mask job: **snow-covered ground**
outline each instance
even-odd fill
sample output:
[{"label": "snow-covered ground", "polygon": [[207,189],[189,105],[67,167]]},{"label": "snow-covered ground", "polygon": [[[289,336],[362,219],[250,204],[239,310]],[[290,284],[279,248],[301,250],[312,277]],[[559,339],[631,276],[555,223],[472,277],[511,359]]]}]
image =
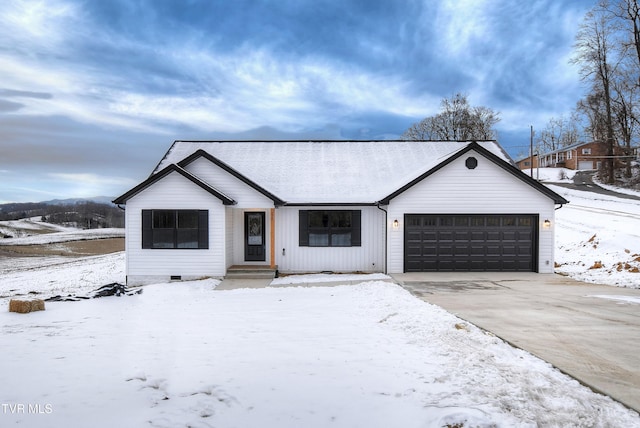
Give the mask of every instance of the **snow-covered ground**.
[{"label": "snow-covered ground", "polygon": [[[575,190],[553,185],[553,183],[570,183],[577,171],[564,168],[534,168],[534,178],[538,179],[571,202],[556,212],[556,272],[587,282],[634,288],[640,288],[640,201],[620,198]],[[640,192],[597,183],[603,187],[617,192],[640,196]]]},{"label": "snow-covered ground", "polygon": [[103,285],[116,282],[125,284],[125,261],[124,252],[110,254],[97,256],[77,258],[63,257],[34,257],[0,258],[0,300],[19,295],[32,294],[40,298],[47,298],[59,295],[63,296],[72,295],[86,295]]},{"label": "snow-covered ground", "polygon": [[[368,276],[366,284],[330,287],[277,287],[214,292],[217,280],[150,285],[139,295],[70,302],[46,302],[46,311],[23,315],[6,312],[9,296],[36,291],[39,297],[73,294],[84,295],[104,284],[125,281],[123,252],[109,255],[78,258],[0,258],[0,319],[3,379],[0,383],[0,426],[51,427],[89,425],[95,427],[273,427],[552,427],[640,427],[640,416],[608,398],[595,393],[531,355],[514,348],[437,307],[417,299],[398,286],[384,282],[385,276]],[[552,187],[572,202],[556,212],[557,270],[586,281],[640,287],[640,274],[616,263],[638,266],[634,259],[640,252],[640,203]],[[280,277],[273,285],[333,281],[352,281],[356,277],[337,275]],[[620,300],[613,292],[592,297]],[[638,299],[626,298],[620,303],[639,304]],[[588,269],[598,260],[603,268]],[[60,239],[66,240],[72,231],[64,231]]]},{"label": "snow-covered ground", "polygon": [[578,280],[595,283],[635,288],[640,288],[640,201],[568,189],[551,185],[548,186],[571,202],[556,211],[556,272],[566,274]]},{"label": "snow-covered ground", "polygon": [[[545,183],[569,183],[573,182],[573,178],[577,171],[565,168],[533,168],[533,178],[537,180],[541,181]],[[522,171],[527,175],[531,176],[530,168]]]},{"label": "snow-covered ground", "polygon": [[[84,423],[93,427],[416,427],[640,427],[640,416],[605,396],[598,395],[529,354],[516,349],[435,306],[420,301],[393,283],[371,282],[353,286],[212,291],[217,281],[206,280],[197,282],[162,284],[146,287],[141,295],[95,299],[91,301],[47,303],[47,310],[26,315],[0,313],[3,379],[0,385],[0,402],[8,406],[1,416],[4,426],[52,427],[75,426]],[[24,404],[24,411],[10,412],[19,404]]]}]

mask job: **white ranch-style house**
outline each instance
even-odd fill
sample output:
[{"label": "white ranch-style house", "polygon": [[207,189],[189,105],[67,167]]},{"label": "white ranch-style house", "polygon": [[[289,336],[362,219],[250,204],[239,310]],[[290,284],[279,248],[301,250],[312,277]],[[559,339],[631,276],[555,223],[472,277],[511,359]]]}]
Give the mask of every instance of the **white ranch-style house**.
[{"label": "white ranch-style house", "polygon": [[225,276],[232,266],[265,266],[283,273],[323,272],[380,272],[389,273],[453,271],[519,271],[552,273],[554,264],[554,210],[569,201],[518,170],[496,141],[466,142],[436,141],[175,141],[148,179],[113,201],[126,207],[126,244],[127,284],[137,285],[160,281]]}]

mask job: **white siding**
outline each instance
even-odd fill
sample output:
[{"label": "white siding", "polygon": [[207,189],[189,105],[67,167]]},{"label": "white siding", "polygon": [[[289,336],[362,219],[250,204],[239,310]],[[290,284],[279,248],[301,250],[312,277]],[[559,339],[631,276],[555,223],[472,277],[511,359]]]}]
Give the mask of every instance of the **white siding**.
[{"label": "white siding", "polygon": [[[160,280],[164,281],[175,275],[187,279],[209,276],[222,277],[225,273],[225,210],[222,201],[175,172],[170,174],[127,201],[126,208],[126,241],[127,281],[131,286]],[[209,211],[209,250],[152,249],[142,249],[142,209],[205,209]]]},{"label": "white siding", "polygon": [[[552,273],[554,257],[554,220],[555,206],[552,200],[477,153],[470,151],[467,155],[455,160],[392,200],[388,208],[388,273],[402,273],[404,268],[404,214],[475,214],[540,214],[538,259],[540,273]],[[478,166],[474,169],[468,169],[465,165],[465,161],[470,155],[478,159]],[[543,223],[545,219],[551,220],[551,228],[545,230]],[[392,229],[392,222],[397,219],[399,223],[398,229]]]},{"label": "white siding", "polygon": [[185,169],[237,202],[236,208],[267,208],[275,206],[273,201],[221,168],[204,158],[199,158],[185,167]]},{"label": "white siding", "polygon": [[[319,272],[323,271],[344,272],[380,272],[384,271],[385,213],[375,207],[346,207],[281,207],[276,209],[276,246],[275,250],[277,267],[282,272]],[[355,210],[361,210],[361,233],[362,245],[358,247],[299,247],[299,213],[300,209]]]}]

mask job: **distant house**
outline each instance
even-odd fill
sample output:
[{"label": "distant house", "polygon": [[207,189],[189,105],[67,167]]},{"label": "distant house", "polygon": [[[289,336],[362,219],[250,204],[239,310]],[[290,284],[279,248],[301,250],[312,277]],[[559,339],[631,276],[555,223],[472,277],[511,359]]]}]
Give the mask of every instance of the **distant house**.
[{"label": "distant house", "polygon": [[[562,167],[574,170],[595,170],[600,169],[601,164],[607,159],[607,149],[605,144],[601,142],[589,142],[587,143],[579,143],[561,148],[541,154],[534,155],[533,159],[529,156],[516,162],[519,169],[524,170],[530,169],[533,163],[533,168],[542,167]],[[637,148],[632,149],[631,153],[627,153],[626,149],[619,146],[614,146],[614,155],[619,159],[623,159],[628,156],[634,159],[637,157]]]},{"label": "distant house", "polygon": [[518,271],[552,273],[554,264],[554,209],[568,201],[516,168],[497,142],[367,141],[175,141],[148,179],[113,201],[126,207],[126,244],[127,284],[134,285],[166,280],[205,277],[224,277],[231,266],[265,266],[286,273],[330,271],[355,272]]},{"label": "distant house", "polygon": [[521,170],[529,170],[532,168],[537,168],[538,166],[538,154],[534,154],[533,156],[529,156],[519,160],[515,162],[517,167]]}]

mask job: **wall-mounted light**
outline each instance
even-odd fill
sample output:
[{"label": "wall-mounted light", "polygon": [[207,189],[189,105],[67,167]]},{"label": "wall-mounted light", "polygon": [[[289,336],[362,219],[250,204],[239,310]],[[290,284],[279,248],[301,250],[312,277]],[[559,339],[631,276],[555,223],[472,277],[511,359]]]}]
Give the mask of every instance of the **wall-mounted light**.
[{"label": "wall-mounted light", "polygon": [[548,229],[551,227],[551,221],[549,219],[545,219],[543,223],[543,228]]},{"label": "wall-mounted light", "polygon": [[399,223],[397,219],[395,219],[392,224],[393,229],[398,229],[399,227]]}]

